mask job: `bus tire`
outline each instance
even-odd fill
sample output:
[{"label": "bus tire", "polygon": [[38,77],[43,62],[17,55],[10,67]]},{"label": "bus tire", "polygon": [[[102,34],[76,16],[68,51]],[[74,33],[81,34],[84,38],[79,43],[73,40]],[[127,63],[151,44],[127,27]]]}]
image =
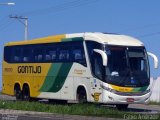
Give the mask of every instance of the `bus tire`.
[{"label": "bus tire", "polygon": [[78,103],[87,103],[87,96],[86,91],[84,87],[80,86],[79,88],[78,86],[77,93],[77,97]]},{"label": "bus tire", "polygon": [[23,100],[26,101],[30,101],[30,90],[28,85],[24,85],[23,88]]},{"label": "bus tire", "polygon": [[19,84],[15,84],[14,91],[14,93],[17,101],[18,99],[18,101],[22,100],[22,92],[20,88],[20,85]]},{"label": "bus tire", "polygon": [[118,110],[126,110],[128,108],[128,104],[117,104],[116,107]]}]

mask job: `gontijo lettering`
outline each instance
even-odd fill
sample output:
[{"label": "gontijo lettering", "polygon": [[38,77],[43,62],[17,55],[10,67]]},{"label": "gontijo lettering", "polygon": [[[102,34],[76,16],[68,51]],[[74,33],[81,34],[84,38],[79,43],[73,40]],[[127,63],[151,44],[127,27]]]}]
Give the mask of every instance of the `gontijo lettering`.
[{"label": "gontijo lettering", "polygon": [[39,73],[37,74],[41,73],[41,66],[18,66],[18,73]]}]

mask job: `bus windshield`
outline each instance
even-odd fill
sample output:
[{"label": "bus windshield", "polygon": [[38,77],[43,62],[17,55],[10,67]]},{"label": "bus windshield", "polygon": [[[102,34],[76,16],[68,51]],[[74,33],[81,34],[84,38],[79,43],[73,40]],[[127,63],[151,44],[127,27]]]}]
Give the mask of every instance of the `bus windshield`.
[{"label": "bus windshield", "polygon": [[105,51],[108,57],[108,63],[106,67],[105,68],[105,73],[104,78],[105,82],[115,85],[121,86],[132,87],[140,87],[149,85],[149,68],[147,55],[144,47],[129,47],[111,46],[106,46]]}]

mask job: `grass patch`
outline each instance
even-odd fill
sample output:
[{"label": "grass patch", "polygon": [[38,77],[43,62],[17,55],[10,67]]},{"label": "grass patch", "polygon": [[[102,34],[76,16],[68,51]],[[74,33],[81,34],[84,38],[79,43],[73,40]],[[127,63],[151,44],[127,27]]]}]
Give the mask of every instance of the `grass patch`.
[{"label": "grass patch", "polygon": [[36,102],[32,102],[14,101],[0,101],[0,109],[12,109],[19,110],[34,111],[43,112],[54,113],[63,114],[76,115],[93,116],[104,117],[121,118],[123,119],[124,117],[124,115],[135,115],[137,114],[132,112],[118,111],[117,109],[105,107],[102,107],[96,104],[77,104],[57,105],[47,104]]},{"label": "grass patch", "polygon": [[77,115],[94,116],[100,116],[113,117],[123,118],[123,112],[121,112],[115,109],[101,107],[95,104],[74,104],[68,105],[70,104],[65,105],[61,105],[57,104],[58,105],[46,104],[37,102],[33,102],[15,101],[0,101],[0,108],[7,109],[23,110],[30,111],[47,112],[51,113],[66,114]]}]

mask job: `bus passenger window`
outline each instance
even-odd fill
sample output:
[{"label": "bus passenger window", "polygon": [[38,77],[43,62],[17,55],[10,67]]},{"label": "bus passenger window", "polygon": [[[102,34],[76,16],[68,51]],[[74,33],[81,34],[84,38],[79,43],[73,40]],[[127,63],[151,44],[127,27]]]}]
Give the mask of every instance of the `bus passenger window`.
[{"label": "bus passenger window", "polygon": [[82,52],[81,50],[77,49],[75,50],[73,50],[74,60],[77,61],[78,60],[82,60],[83,59]]},{"label": "bus passenger window", "polygon": [[29,61],[28,57],[24,57],[23,60],[24,62],[28,62]]},{"label": "bus passenger window", "polygon": [[46,61],[50,61],[51,60],[51,56],[50,55],[46,55],[45,59]]},{"label": "bus passenger window", "polygon": [[56,59],[56,51],[51,51],[49,52],[51,56],[51,59],[54,60]]},{"label": "bus passenger window", "polygon": [[37,59],[37,61],[41,61],[42,59],[42,55],[40,53],[37,57],[36,55]]},{"label": "bus passenger window", "polygon": [[32,62],[32,52],[31,48],[27,48],[29,47],[23,49],[22,60],[24,62]]},{"label": "bus passenger window", "polygon": [[14,61],[13,54],[13,47],[11,46],[8,46],[4,47],[4,59],[6,62],[10,62],[9,63]]},{"label": "bus passenger window", "polygon": [[34,50],[34,61],[37,62],[43,62],[43,49],[39,48],[38,48]]},{"label": "bus passenger window", "polygon": [[13,52],[14,50],[13,61],[16,62],[21,62],[21,48],[14,48]]},{"label": "bus passenger window", "polygon": [[57,56],[55,48],[51,47],[47,48],[46,50],[45,57],[46,55],[45,60],[47,61],[51,61],[49,62],[53,61],[51,62],[55,61]]},{"label": "bus passenger window", "polygon": [[14,56],[14,61],[16,62],[20,61],[20,57],[16,56]]},{"label": "bus passenger window", "polygon": [[[59,56],[59,60],[65,60],[69,60],[69,51],[67,50],[61,50]],[[69,61],[67,61],[67,62],[68,62]]]}]

